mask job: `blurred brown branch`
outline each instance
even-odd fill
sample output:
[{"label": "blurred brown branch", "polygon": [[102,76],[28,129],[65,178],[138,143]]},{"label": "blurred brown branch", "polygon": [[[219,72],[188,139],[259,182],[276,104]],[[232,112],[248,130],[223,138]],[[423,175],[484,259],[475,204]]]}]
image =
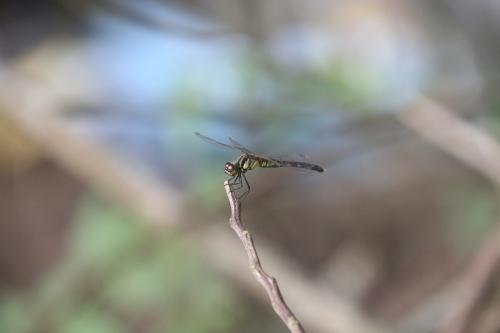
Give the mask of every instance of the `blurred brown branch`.
[{"label": "blurred brown branch", "polygon": [[441,105],[433,101],[423,98],[421,98],[413,110],[399,114],[399,120],[406,126],[413,130],[422,137],[438,147],[447,153],[478,172],[488,179],[496,186],[500,188],[500,145],[489,135],[480,129],[469,124]]},{"label": "blurred brown branch", "polygon": [[14,124],[43,149],[45,154],[52,158],[83,180],[95,190],[106,195],[113,200],[129,207],[139,207],[138,212],[142,214],[147,221],[163,224],[172,224],[177,222],[180,212],[180,197],[178,192],[165,188],[127,168],[116,160],[99,144],[81,134],[77,135],[71,128],[71,122],[62,118],[58,113],[62,109],[60,100],[48,91],[40,84],[24,79],[14,71],[0,68],[0,110],[5,118]]},{"label": "blurred brown branch", "polygon": [[[494,184],[496,188],[500,190],[500,146],[495,139],[482,130],[466,122],[445,107],[422,97],[413,110],[399,114],[399,119],[402,123],[450,155],[477,171]],[[441,333],[465,333],[469,327],[484,295],[487,291],[497,269],[500,265],[500,225],[490,233],[491,236],[484,240],[477,253],[456,283],[456,287],[451,292],[455,294],[450,299],[449,309],[441,326]]]},{"label": "blurred brown branch", "polygon": [[245,230],[241,222],[241,204],[230,187],[228,181],[225,181],[224,185],[231,209],[230,223],[231,227],[235,232],[242,242],[249,259],[250,267],[254,276],[266,291],[273,307],[273,308],[292,333],[306,333],[298,320],[288,307],[282,296],[276,279],[265,272],[262,267],[252,238],[249,232]]},{"label": "blurred brown branch", "polygon": [[441,332],[446,333],[462,333],[469,332],[471,324],[484,296],[485,296],[491,285],[495,281],[494,277],[500,265],[500,229],[499,229],[489,237],[483,244],[476,255],[472,260],[470,266],[464,273],[460,279],[460,290],[456,290],[462,299],[449,315],[444,322]]}]

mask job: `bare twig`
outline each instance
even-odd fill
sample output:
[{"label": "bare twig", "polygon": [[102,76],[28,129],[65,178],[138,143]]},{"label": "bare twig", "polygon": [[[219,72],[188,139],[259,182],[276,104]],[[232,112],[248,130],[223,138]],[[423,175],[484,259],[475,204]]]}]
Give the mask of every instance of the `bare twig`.
[{"label": "bare twig", "polygon": [[[319,283],[308,275],[299,265],[264,241],[259,243],[259,253],[272,268],[273,274],[278,277],[281,284],[286,286],[286,296],[287,302],[292,303],[295,311],[300,312],[300,320],[309,330],[320,333],[391,333],[398,332],[385,324],[367,317],[360,309],[357,304],[353,303],[338,295],[330,286]],[[267,301],[267,295],[261,292],[261,288],[254,280],[253,276],[245,272],[248,266],[240,252],[241,242],[234,237],[228,237],[218,220],[217,223],[208,223],[204,229],[198,229],[199,233],[195,233],[194,241],[198,244],[203,244],[204,252],[214,265],[223,273],[239,283],[250,294],[263,301]]]},{"label": "bare twig", "polygon": [[250,267],[254,276],[266,291],[271,302],[273,308],[292,333],[305,333],[303,328],[295,316],[291,311],[285,302],[281,293],[279,287],[275,278],[270,276],[263,270],[251,236],[247,230],[245,230],[241,222],[241,205],[239,201],[231,190],[229,183],[227,180],[224,184],[230,205],[231,209],[230,225],[242,242],[249,259]]}]

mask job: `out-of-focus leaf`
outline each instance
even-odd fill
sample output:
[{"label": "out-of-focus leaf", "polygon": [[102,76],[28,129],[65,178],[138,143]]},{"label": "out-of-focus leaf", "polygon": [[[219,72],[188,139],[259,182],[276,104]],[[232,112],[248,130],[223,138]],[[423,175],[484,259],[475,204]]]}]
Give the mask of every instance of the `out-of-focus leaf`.
[{"label": "out-of-focus leaf", "polygon": [[64,322],[60,325],[56,331],[56,333],[87,333],[91,332],[96,333],[120,333],[128,331],[117,320],[99,308],[96,308],[92,305],[84,305],[69,312]]},{"label": "out-of-focus leaf", "polygon": [[460,250],[470,250],[491,228],[496,222],[497,211],[494,197],[490,190],[484,187],[475,185],[477,186],[469,186],[464,190],[455,191],[451,196],[450,211],[448,220],[449,222],[448,226],[450,230],[453,241]]}]

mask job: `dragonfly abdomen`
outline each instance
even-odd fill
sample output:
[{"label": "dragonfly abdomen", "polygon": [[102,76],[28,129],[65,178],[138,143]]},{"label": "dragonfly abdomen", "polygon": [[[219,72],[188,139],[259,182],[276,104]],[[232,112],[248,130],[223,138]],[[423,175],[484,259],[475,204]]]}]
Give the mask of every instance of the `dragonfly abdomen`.
[{"label": "dragonfly abdomen", "polygon": [[309,163],[304,162],[267,159],[261,157],[249,155],[244,155],[240,160],[240,168],[245,172],[254,169],[258,167],[265,168],[269,168],[290,167],[307,169],[312,170],[319,172],[323,172],[324,170],[321,166]]},{"label": "dragonfly abdomen", "polygon": [[257,162],[259,167],[264,168],[274,168],[281,167],[281,165],[273,161],[264,159],[259,159],[255,161]]},{"label": "dragonfly abdomen", "polygon": [[293,161],[280,161],[282,160],[278,161],[280,167],[290,167],[307,169],[319,172],[323,172],[324,170],[321,166],[309,163]]}]

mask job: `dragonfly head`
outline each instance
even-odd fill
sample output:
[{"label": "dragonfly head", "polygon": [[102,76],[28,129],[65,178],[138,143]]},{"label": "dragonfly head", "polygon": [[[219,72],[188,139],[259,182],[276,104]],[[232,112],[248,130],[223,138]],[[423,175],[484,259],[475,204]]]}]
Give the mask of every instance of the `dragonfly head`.
[{"label": "dragonfly head", "polygon": [[235,164],[231,162],[227,162],[225,165],[224,169],[225,173],[232,177],[236,176],[238,173],[238,168]]}]

